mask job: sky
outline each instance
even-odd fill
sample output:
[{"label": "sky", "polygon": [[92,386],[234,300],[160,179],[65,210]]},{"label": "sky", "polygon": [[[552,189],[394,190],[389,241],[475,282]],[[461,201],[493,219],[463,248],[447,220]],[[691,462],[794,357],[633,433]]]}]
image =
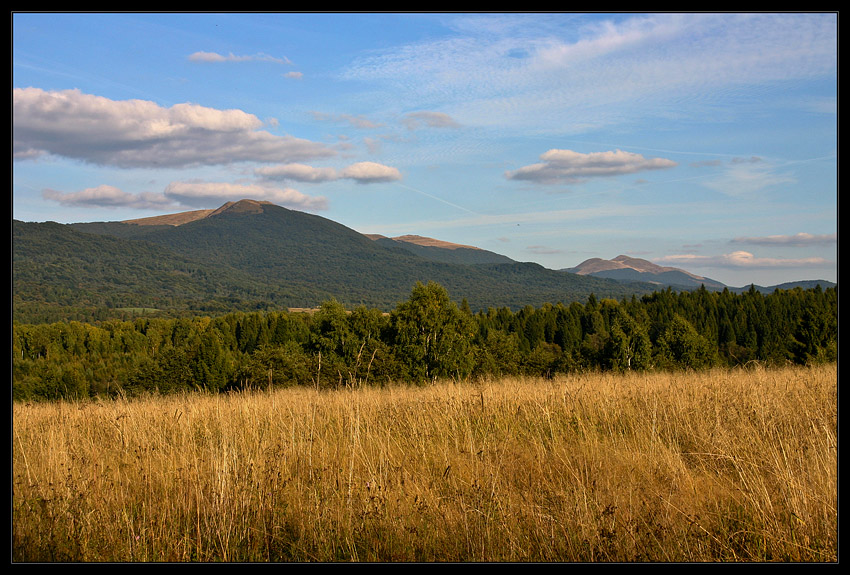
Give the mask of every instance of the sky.
[{"label": "sky", "polygon": [[13,160],[12,209],[14,220],[61,222],[118,221],[220,206],[247,197],[323,216],[363,233],[393,236],[414,234],[481,248],[554,269],[571,268],[590,258],[612,259],[622,254],[689,271],[737,287],[809,279],[837,280],[838,14],[832,13],[12,13]]}]

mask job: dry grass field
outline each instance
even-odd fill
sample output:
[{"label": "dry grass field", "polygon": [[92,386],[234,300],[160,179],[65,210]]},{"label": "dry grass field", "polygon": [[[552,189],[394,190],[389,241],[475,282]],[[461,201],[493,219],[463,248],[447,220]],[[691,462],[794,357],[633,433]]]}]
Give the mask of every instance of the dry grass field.
[{"label": "dry grass field", "polygon": [[319,392],[308,388],[214,395],[201,393],[130,400],[13,405],[12,559],[16,562],[84,561],[147,562],[403,561],[546,562],[694,562],[721,561],[837,562],[837,366],[812,368],[714,370],[701,373],[580,374],[551,379],[511,379],[418,387],[361,388]]}]

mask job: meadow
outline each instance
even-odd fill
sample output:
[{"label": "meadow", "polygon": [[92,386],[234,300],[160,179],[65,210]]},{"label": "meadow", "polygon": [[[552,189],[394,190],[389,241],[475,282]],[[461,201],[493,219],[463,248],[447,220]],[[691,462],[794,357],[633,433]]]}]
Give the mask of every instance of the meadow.
[{"label": "meadow", "polygon": [[12,561],[17,562],[597,562],[836,562],[838,558],[837,365],[814,367],[712,369],[696,372],[573,373],[548,379],[511,377],[421,386],[347,387],[332,391],[302,387],[222,393],[191,392],[131,398],[12,404]]}]

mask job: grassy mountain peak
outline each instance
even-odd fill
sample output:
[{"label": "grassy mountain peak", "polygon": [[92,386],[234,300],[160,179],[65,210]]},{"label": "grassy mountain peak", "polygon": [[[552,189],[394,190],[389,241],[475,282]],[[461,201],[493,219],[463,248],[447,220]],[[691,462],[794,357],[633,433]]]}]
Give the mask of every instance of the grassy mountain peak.
[{"label": "grassy mountain peak", "polygon": [[228,202],[216,209],[206,209],[182,212],[171,214],[122,221],[121,223],[148,226],[158,226],[163,225],[178,226],[209,217],[219,215],[226,212],[245,213],[261,213],[263,204],[274,205],[268,202],[246,199],[233,202]]},{"label": "grassy mountain peak", "polygon": [[644,281],[666,286],[675,286],[685,288],[694,288],[704,285],[710,289],[722,289],[726,286],[720,282],[678,268],[662,266],[653,263],[647,260],[626,255],[620,255],[610,260],[599,258],[593,258],[586,260],[577,266],[563,270],[569,272],[584,276],[602,277],[626,282]]}]

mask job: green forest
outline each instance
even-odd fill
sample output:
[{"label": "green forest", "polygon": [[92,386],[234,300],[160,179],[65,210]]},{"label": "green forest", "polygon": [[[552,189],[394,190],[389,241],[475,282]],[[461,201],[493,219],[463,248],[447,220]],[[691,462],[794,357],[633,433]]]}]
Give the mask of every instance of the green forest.
[{"label": "green forest", "polygon": [[753,288],[743,293],[668,290],[617,300],[589,296],[585,303],[553,304],[512,310],[506,307],[472,311],[466,300],[456,303],[442,284],[416,283],[407,299],[389,313],[363,306],[351,309],[331,298],[311,313],[283,311],[233,312],[215,316],[151,317],[86,323],[75,321],[33,324],[13,322],[13,401],[122,397],[200,390],[211,392],[309,385],[321,389],[349,386],[404,384],[422,385],[442,378],[463,381],[484,377],[543,376],[581,371],[674,370],[749,365],[807,364],[837,361],[837,287],[783,290],[765,294]]}]

